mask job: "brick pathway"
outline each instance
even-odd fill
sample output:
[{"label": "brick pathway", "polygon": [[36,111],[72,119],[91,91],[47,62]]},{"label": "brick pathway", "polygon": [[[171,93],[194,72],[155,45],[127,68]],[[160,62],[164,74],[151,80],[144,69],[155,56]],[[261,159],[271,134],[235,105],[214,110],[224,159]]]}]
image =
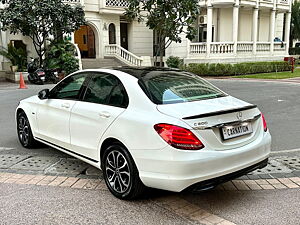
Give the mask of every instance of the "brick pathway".
[{"label": "brick pathway", "polygon": [[[0,173],[0,183],[11,183],[29,185],[35,185],[54,186],[72,188],[82,189],[101,190],[108,191],[105,183],[103,179],[87,179],[74,177],[58,176],[33,175],[10,173]],[[202,209],[198,206],[187,201],[179,197],[175,194],[166,196],[153,199],[153,202],[170,211],[184,218],[197,223],[209,225],[233,225],[235,224],[227,220]],[[300,177],[293,177],[289,178],[266,179],[246,180],[234,180],[218,186],[215,190],[222,191],[256,191],[263,190],[286,189],[300,188]]]}]

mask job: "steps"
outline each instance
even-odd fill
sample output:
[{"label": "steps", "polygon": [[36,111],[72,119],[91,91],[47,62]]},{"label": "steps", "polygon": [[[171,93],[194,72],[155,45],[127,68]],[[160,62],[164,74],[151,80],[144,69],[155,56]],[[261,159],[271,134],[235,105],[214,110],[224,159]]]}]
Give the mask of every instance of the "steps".
[{"label": "steps", "polygon": [[109,67],[126,66],[126,64],[112,57],[106,57],[103,59],[82,59],[82,63],[83,69],[93,69]]}]

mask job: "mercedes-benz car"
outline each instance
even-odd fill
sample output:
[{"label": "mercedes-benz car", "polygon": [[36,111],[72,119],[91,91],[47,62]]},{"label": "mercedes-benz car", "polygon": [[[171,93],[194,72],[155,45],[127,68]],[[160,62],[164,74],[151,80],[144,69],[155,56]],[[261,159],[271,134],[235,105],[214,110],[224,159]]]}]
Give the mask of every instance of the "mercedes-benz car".
[{"label": "mercedes-benz car", "polygon": [[259,168],[266,167],[271,146],[271,137],[264,116],[256,106],[238,99],[227,94],[205,80],[194,74],[178,70],[163,68],[147,68],[120,67],[109,69],[98,69],[78,71],[68,76],[51,89],[42,90],[37,95],[21,101],[16,111],[17,130],[19,139],[22,145],[27,148],[33,147],[37,142],[41,142],[86,162],[102,170],[105,181],[112,194],[121,199],[133,199],[141,195],[147,187],[155,188],[178,192],[188,189],[195,191],[208,189]]}]

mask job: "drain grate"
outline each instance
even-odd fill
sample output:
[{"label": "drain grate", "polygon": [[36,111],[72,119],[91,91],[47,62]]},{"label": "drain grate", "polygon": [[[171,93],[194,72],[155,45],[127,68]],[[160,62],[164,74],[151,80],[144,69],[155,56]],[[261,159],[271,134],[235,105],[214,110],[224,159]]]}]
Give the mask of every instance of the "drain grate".
[{"label": "drain grate", "polygon": [[299,170],[300,170],[300,158],[296,157],[282,157],[275,159],[288,167],[292,169]]},{"label": "drain grate", "polygon": [[251,175],[262,174],[279,173],[291,173],[292,171],[292,170],[280,162],[279,162],[276,160],[270,159],[267,166],[265,168],[256,170],[251,173],[248,174]]},{"label": "drain grate", "polygon": [[76,159],[68,158],[66,159],[62,159],[58,162],[53,165],[45,170],[46,174],[69,174],[76,175],[80,174],[88,168],[89,166],[88,164]]},{"label": "drain grate", "polygon": [[11,169],[23,170],[27,170],[42,171],[49,167],[53,164],[57,162],[59,159],[60,158],[52,157],[33,157],[28,159],[27,159],[11,167]]},{"label": "drain grate", "polygon": [[30,157],[31,156],[17,155],[8,154],[6,155],[1,155],[0,158],[0,168],[2,169],[6,169],[26,159]]}]

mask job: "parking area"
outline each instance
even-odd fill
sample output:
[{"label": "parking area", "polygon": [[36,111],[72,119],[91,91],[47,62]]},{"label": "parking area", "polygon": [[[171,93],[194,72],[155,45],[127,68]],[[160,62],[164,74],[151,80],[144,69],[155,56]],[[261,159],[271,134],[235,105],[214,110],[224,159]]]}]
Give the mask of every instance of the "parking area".
[{"label": "parking area", "polygon": [[[36,93],[43,88],[49,88],[53,85],[37,86],[29,85],[27,90],[19,90],[16,85],[8,84],[0,85],[0,192],[3,203],[0,207],[0,215],[5,224],[14,224],[19,220],[23,224],[73,224],[77,222],[81,224],[215,224],[298,224],[300,216],[299,208],[300,186],[300,121],[300,84],[284,82],[271,82],[228,80],[209,80],[214,84],[228,93],[234,96],[257,105],[265,115],[273,138],[272,153],[268,167],[254,172],[231,182],[221,185],[217,189],[196,194],[188,192],[184,192],[179,194],[161,191],[151,190],[144,199],[134,202],[126,202],[118,200],[111,196],[105,186],[101,171],[53,149],[45,146],[30,150],[22,148],[17,139],[14,118],[14,111],[20,100]],[[19,212],[13,217],[7,216],[14,212]]]}]

